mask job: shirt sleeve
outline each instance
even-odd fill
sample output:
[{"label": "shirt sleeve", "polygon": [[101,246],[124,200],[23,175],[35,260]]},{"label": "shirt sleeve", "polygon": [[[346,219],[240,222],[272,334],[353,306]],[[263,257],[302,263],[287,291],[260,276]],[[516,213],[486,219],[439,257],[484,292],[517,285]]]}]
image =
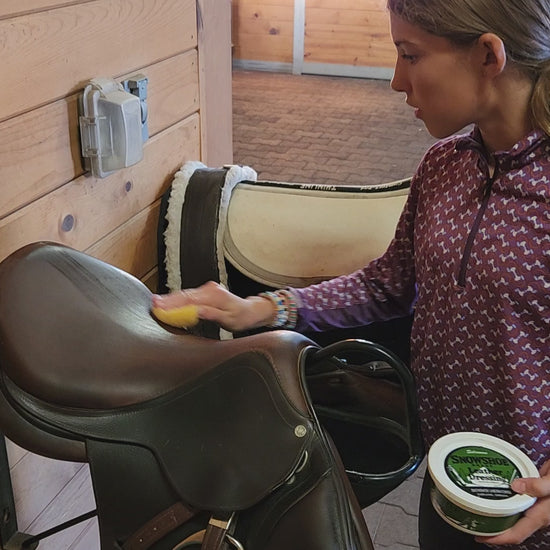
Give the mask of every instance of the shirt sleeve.
[{"label": "shirt sleeve", "polygon": [[351,273],[303,288],[289,288],[296,302],[297,310],[296,331],[321,331],[337,328],[347,328],[366,325],[375,322],[404,316],[412,312],[416,299],[416,285],[414,261],[414,222],[417,202],[416,195],[417,182],[419,177],[417,172],[411,183],[411,191],[397,225],[396,232],[386,252],[363,268]]}]

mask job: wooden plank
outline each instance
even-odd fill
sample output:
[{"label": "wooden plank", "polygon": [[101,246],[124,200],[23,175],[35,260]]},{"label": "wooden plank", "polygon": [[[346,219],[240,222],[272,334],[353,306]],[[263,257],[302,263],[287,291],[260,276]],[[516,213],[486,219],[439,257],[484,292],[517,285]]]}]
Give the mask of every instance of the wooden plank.
[{"label": "wooden plank", "polygon": [[247,23],[253,25],[264,27],[270,21],[272,26],[284,22],[293,23],[294,15],[294,10],[291,6],[284,8],[277,6],[259,6],[255,5],[248,5],[240,6],[237,12],[233,11],[233,14],[236,18],[240,26],[239,31],[246,31],[249,30],[241,26]]},{"label": "wooden plank", "polygon": [[255,2],[244,2],[240,0],[233,4],[233,30],[234,58],[238,59],[267,61],[291,63],[293,59],[294,21],[294,10],[293,3],[284,5],[279,3]]},{"label": "wooden plank", "polygon": [[[361,67],[378,67],[389,71],[394,68],[393,58],[386,52],[379,54],[372,52],[367,56],[357,56],[352,58],[348,56],[326,53],[322,51],[317,52],[314,51],[305,53],[305,63],[324,65],[331,64],[335,65]],[[390,78],[386,76],[382,78]],[[390,72],[387,74],[393,74]]]},{"label": "wooden plank", "polygon": [[0,55],[4,78],[0,91],[0,121],[78,91],[88,79],[98,76],[111,76],[130,72],[196,47],[197,35],[194,0],[155,0],[96,0],[98,1],[68,6],[9,19],[0,20]]},{"label": "wooden plank", "polygon": [[326,0],[317,0],[307,5],[306,17],[305,60],[310,63],[352,65],[357,66],[393,67],[395,60],[395,49],[390,35],[387,11],[383,7],[369,6],[361,6],[360,10],[352,2],[341,2],[336,6]]},{"label": "wooden plank", "polygon": [[185,160],[200,158],[200,133],[199,116],[195,114],[149,140],[145,147],[144,160],[136,165],[117,172],[103,180],[82,176],[25,207],[0,221],[0,259],[28,243],[40,240],[49,240],[64,243],[77,249],[84,250],[159,198],[172,180],[173,175]]},{"label": "wooden plank", "polygon": [[47,458],[28,452],[16,465],[11,471],[11,475],[19,530],[25,532],[33,521],[83,466],[81,463],[61,462]]},{"label": "wooden plank", "polygon": [[309,62],[343,64],[361,66],[377,66],[393,68],[395,62],[396,52],[392,41],[387,31],[381,31],[377,32],[370,28],[358,26],[335,26],[318,24],[312,28],[308,27],[305,39],[305,59]]},{"label": "wooden plank", "polygon": [[312,0],[307,3],[306,14],[305,59],[308,63],[331,64],[349,66],[384,67],[393,68],[395,60],[395,51],[389,31],[389,20],[384,1],[372,0],[359,6],[351,0],[341,0],[337,4],[332,0]]},{"label": "wooden plank", "polygon": [[156,268],[153,270],[145,276],[142,280],[144,283],[152,292],[156,293],[158,288],[158,282],[159,278],[158,269]]},{"label": "wooden plank", "polygon": [[210,166],[219,166],[233,163],[232,120],[232,71],[231,44],[231,0],[197,0],[197,8],[200,12],[198,31],[198,42],[200,69],[201,124],[202,138],[201,158],[204,163]]},{"label": "wooden plank", "polygon": [[262,6],[275,6],[279,8],[293,8],[295,0],[233,0],[232,5],[238,9],[242,6],[252,5],[257,7]]},{"label": "wooden plank", "polygon": [[[78,99],[76,94],[20,116],[0,123],[0,197],[0,218],[40,197],[83,174],[80,156],[80,144],[78,132]],[[149,116],[148,123],[151,136],[164,130],[197,110],[199,106],[199,93],[197,52],[192,50],[139,70],[149,78],[148,97]],[[132,75],[121,75],[120,80]]]},{"label": "wooden plank", "polygon": [[[150,136],[154,135],[199,110],[200,101],[199,96],[199,69],[197,51],[194,49],[150,66],[138,70],[148,77],[148,108],[149,116],[148,121]],[[118,80],[124,80],[136,72],[120,76]]]},{"label": "wooden plank", "polygon": [[389,36],[389,18],[387,12],[362,9],[340,9],[336,10],[332,9],[315,9],[308,6],[306,13],[306,24],[308,28],[314,28],[318,25],[326,25],[337,29],[341,27],[359,27],[369,32],[377,33],[384,32]]},{"label": "wooden plank", "polygon": [[[93,490],[88,465],[84,464],[76,474],[61,490],[55,497],[51,505],[41,512],[37,518],[31,523],[26,531],[31,534],[37,534],[71,519],[95,509],[95,501],[93,495]],[[81,523],[45,539],[40,542],[40,550],[63,550],[69,548],[73,542],[81,536],[88,527],[88,523]],[[60,462],[60,467],[64,464]]]},{"label": "wooden plank", "polygon": [[327,37],[325,40],[321,40],[314,42],[311,40],[306,40],[305,51],[304,57],[307,62],[327,63],[362,66],[375,66],[393,68],[396,54],[395,49],[390,47],[375,39],[368,41],[357,48],[357,42],[351,42],[343,43],[336,38]]},{"label": "wooden plank", "polygon": [[290,41],[293,37],[294,24],[292,20],[288,21],[275,21],[262,18],[257,20],[251,19],[246,19],[236,23],[239,29],[238,39],[234,40],[234,44],[238,44],[241,38],[248,35],[254,36],[256,39],[260,39],[265,36],[272,36],[287,37]]},{"label": "wooden plank", "polygon": [[246,60],[251,60],[286,63],[292,63],[293,59],[293,45],[291,40],[282,40],[280,37],[266,36],[259,39],[257,35],[244,35],[239,38],[239,43],[235,43],[234,55],[235,59]]},{"label": "wooden plank", "polygon": [[157,231],[160,209],[160,199],[152,205],[146,208],[134,216],[115,230],[87,249],[86,253],[117,267],[139,278],[146,276],[157,264]]},{"label": "wooden plank", "polygon": [[[349,9],[357,9],[358,5],[357,0],[307,0],[307,5],[308,9],[311,8],[340,9],[344,10]],[[361,8],[380,11],[381,12],[387,12],[386,5],[386,0],[364,0],[359,4]]]},{"label": "wooden plank", "polygon": [[354,54],[363,46],[369,44],[376,43],[377,45],[389,50],[395,50],[395,47],[386,33],[370,31],[356,27],[341,27],[337,29],[323,26],[312,30],[308,29],[305,38],[306,44],[309,42],[322,44],[326,41],[329,41],[325,49],[329,49],[336,47],[341,50],[348,48],[355,48]]},{"label": "wooden plank", "polygon": [[26,14],[69,5],[81,4],[87,1],[94,1],[92,0],[2,0],[0,3],[0,18],[14,17],[19,15]]}]

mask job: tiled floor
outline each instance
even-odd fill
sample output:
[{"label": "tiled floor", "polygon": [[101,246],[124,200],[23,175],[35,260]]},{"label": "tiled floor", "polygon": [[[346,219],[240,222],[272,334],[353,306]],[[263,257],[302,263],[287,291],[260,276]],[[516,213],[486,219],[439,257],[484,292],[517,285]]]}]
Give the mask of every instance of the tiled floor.
[{"label": "tiled floor", "polygon": [[[304,76],[259,72],[235,71],[233,81],[234,137],[234,162],[252,166],[259,174],[259,178],[269,180],[337,184],[371,184],[390,181],[410,176],[427,148],[434,141],[425,130],[421,122],[415,119],[411,108],[406,105],[403,96],[392,91],[386,81],[314,76]],[[425,468],[421,468],[397,489],[364,511],[376,550],[417,550],[417,502]]]}]

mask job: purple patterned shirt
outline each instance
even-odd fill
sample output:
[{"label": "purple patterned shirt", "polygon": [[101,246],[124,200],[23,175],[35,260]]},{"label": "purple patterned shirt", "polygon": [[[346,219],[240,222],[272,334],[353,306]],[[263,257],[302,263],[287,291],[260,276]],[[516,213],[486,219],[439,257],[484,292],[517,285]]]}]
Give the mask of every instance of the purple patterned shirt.
[{"label": "purple patterned shirt", "polygon": [[[494,154],[496,167],[492,176],[477,129],[469,135],[451,137],[436,144],[427,152],[412,181],[410,195],[386,254],[354,273],[302,289],[292,289],[300,308],[297,330],[358,326],[403,315],[415,309],[411,347],[411,367],[416,377],[424,437],[428,446],[444,434],[457,431],[479,431],[500,437],[522,448],[539,467],[550,458],[550,138],[539,131],[534,131],[508,151]],[[546,529],[515,548],[527,550],[550,548],[550,530]]]}]

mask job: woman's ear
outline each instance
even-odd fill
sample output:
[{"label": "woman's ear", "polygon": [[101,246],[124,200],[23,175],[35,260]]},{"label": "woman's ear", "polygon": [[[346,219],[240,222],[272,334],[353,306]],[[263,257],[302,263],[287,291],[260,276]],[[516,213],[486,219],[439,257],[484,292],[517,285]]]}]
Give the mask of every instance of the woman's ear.
[{"label": "woman's ear", "polygon": [[495,33],[485,33],[480,36],[477,43],[484,72],[488,76],[496,76],[504,70],[507,60],[506,50],[503,42]]}]

